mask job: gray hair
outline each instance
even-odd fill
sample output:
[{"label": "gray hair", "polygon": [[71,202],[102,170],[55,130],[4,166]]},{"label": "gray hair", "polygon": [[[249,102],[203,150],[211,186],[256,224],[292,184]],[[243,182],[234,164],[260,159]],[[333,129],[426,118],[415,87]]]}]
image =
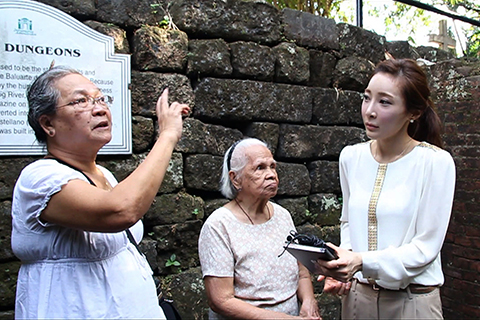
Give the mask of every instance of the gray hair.
[{"label": "gray hair", "polygon": [[237,195],[238,191],[235,187],[230,179],[229,175],[229,171],[236,172],[237,176],[241,176],[243,170],[248,162],[246,155],[246,151],[248,147],[256,145],[260,145],[264,146],[268,148],[267,144],[259,139],[253,138],[246,138],[235,143],[227,150],[224,156],[222,172],[220,183],[220,191],[226,198],[230,199],[234,199]]},{"label": "gray hair", "polygon": [[42,73],[29,87],[27,91],[27,96],[29,108],[28,117],[28,122],[34,131],[36,138],[39,143],[46,143],[47,136],[40,124],[39,120],[42,115],[54,115],[56,112],[57,102],[60,96],[60,93],[55,84],[60,79],[70,74],[77,74],[81,75],[81,73],[74,69],[64,66],[56,66]]}]

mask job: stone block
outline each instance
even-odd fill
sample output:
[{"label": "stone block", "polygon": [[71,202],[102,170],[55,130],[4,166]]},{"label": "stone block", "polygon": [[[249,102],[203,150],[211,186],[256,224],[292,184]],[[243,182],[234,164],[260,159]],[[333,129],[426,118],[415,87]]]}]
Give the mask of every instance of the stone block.
[{"label": "stone block", "polygon": [[253,122],[248,124],[244,131],[246,136],[256,138],[263,141],[267,144],[269,148],[272,152],[272,154],[275,154],[278,142],[279,136],[279,125],[274,123],[262,122]]},{"label": "stone block", "polygon": [[310,77],[309,54],[308,50],[291,43],[283,42],[273,48],[272,50],[276,58],[275,69],[275,78],[276,82],[302,84],[306,84]]},{"label": "stone block", "polygon": [[246,80],[235,80],[206,78],[198,84],[195,90],[195,105],[194,116],[198,118],[213,121],[257,121],[278,122],[287,121],[291,123],[310,123],[312,107],[312,98],[310,88],[301,86],[289,85]]},{"label": "stone block", "polygon": [[[98,11],[97,16],[99,21],[107,21],[126,28],[138,28],[144,25],[155,25],[164,20],[167,10],[168,1],[162,0],[158,0],[152,3],[152,1],[134,0],[117,0],[113,1],[109,0],[97,0],[96,3]],[[84,1],[78,1],[82,3]]]},{"label": "stone block", "polygon": [[[198,266],[199,262],[198,253],[198,239],[202,225],[202,220],[191,220],[185,222],[172,225],[167,225],[155,226],[152,231],[153,233],[152,239],[157,240],[157,250],[158,254],[157,258],[158,274],[162,275],[176,273],[181,270],[185,270],[189,268]],[[180,266],[166,266],[166,262],[171,258],[172,254],[175,254],[175,261],[179,262]]]},{"label": "stone block", "polygon": [[298,125],[282,124],[280,127],[280,133],[279,146],[277,150],[276,156],[280,159],[311,160],[334,158],[338,158],[341,150],[347,145],[354,144],[359,142],[366,141],[365,130],[353,127],[324,127],[307,125],[303,126]]},{"label": "stone block", "polygon": [[131,90],[132,112],[133,115],[140,115],[148,117],[156,116],[156,102],[165,88],[169,88],[169,103],[176,101],[187,104],[193,109],[194,103],[194,96],[190,81],[185,75],[177,74],[164,74],[153,72],[141,72],[133,71],[131,77]]},{"label": "stone block", "polygon": [[2,201],[0,204],[0,261],[6,261],[16,259],[11,248],[11,240],[12,224],[11,205],[12,205],[11,201]]},{"label": "stone block", "polygon": [[420,58],[433,62],[438,62],[453,59],[455,58],[454,54],[451,52],[440,49],[435,47],[427,46],[419,46],[413,49],[415,53],[419,55]]},{"label": "stone block", "polygon": [[339,174],[339,165],[337,161],[331,161],[319,160],[311,162],[307,166],[309,172],[312,185],[311,193],[324,193],[328,192],[340,194],[341,192]]},{"label": "stone block", "polygon": [[296,44],[304,47],[315,48],[326,50],[338,50],[339,46],[337,25],[333,19],[329,19],[309,13],[286,8],[282,10],[282,15],[284,28],[283,32],[286,39],[293,40]]},{"label": "stone block", "polygon": [[313,102],[312,123],[322,125],[356,125],[363,126],[363,121],[361,115],[361,107],[363,100],[363,94],[359,92],[355,91],[336,89],[314,88],[312,89],[313,97]]},{"label": "stone block", "polygon": [[[318,302],[321,316],[322,314],[322,319],[328,320],[341,319],[341,297],[327,293],[316,294],[316,299]],[[315,294],[323,291],[323,282],[320,282],[322,290],[315,290]]]},{"label": "stone block", "polygon": [[[158,268],[157,255],[158,257],[157,248],[157,242],[154,240],[150,239],[148,235],[144,235],[144,237],[140,243],[138,244],[139,248],[141,251],[145,256],[153,272],[154,271],[155,272]],[[153,232],[150,233],[153,235]]]},{"label": "stone block", "polygon": [[169,30],[154,26],[145,25],[135,31],[133,37],[133,63],[136,68],[147,71],[174,72],[181,72],[186,68],[188,48],[188,38],[187,34],[179,30]]},{"label": "stone block", "polygon": [[338,246],[340,242],[340,225],[332,226],[327,226],[323,227],[315,224],[306,223],[297,227],[298,233],[311,234],[316,236],[326,242],[330,242]]},{"label": "stone block", "polygon": [[243,134],[238,130],[224,127],[220,125],[207,124],[203,123],[199,120],[192,118],[187,118],[184,122],[182,137],[176,147],[176,151],[191,154],[196,153],[217,155],[218,156],[223,156],[230,146],[235,142],[243,138]]},{"label": "stone block", "polygon": [[0,200],[4,200],[8,199],[11,200],[13,194],[13,190],[18,177],[23,168],[37,159],[32,157],[27,157],[23,158],[2,158],[0,162],[0,172],[2,173],[0,177]]},{"label": "stone block", "polygon": [[408,42],[409,41],[389,41],[386,43],[387,51],[396,59],[401,59],[405,58],[417,60],[420,57],[418,53],[412,47]]},{"label": "stone block", "polygon": [[342,52],[345,56],[354,55],[365,58],[370,61],[375,65],[379,62],[385,59],[386,41],[385,37],[368,30],[352,25],[344,23],[337,24],[338,30],[338,38],[340,47]]},{"label": "stone block", "polygon": [[114,39],[114,45],[115,53],[123,53],[127,54],[130,53],[129,43],[127,39],[125,30],[121,29],[121,28],[110,23],[102,23],[91,20],[83,22],[88,26],[93,29],[101,33],[111,37]]},{"label": "stone block", "polygon": [[291,215],[295,226],[301,225],[305,223],[309,218],[309,214],[307,197],[302,197],[298,198],[282,198],[276,199],[277,203],[289,211]]},{"label": "stone block", "polygon": [[281,36],[281,20],[280,13],[276,8],[269,4],[261,2],[242,1],[228,0],[224,1],[208,0],[178,0],[173,2],[169,9],[171,15],[176,25],[182,30],[196,38],[222,38],[229,42],[241,40],[244,41],[252,41],[264,44],[269,44],[278,42]]},{"label": "stone block", "polygon": [[231,75],[233,70],[231,63],[231,57],[227,43],[223,39],[203,40],[196,40],[194,39],[189,41],[188,47],[187,64],[187,74],[191,76],[219,76],[219,77]]},{"label": "stone block", "polygon": [[342,205],[340,201],[335,194],[321,193],[316,194],[311,194],[308,198],[308,206],[311,213],[314,218],[315,223],[322,226],[335,226],[339,224],[341,213]]},{"label": "stone block", "polygon": [[270,81],[272,80],[275,72],[275,58],[270,47],[252,42],[237,41],[230,44],[231,57],[234,77],[242,79],[248,79]]},{"label": "stone block", "polygon": [[309,194],[311,187],[310,176],[309,178],[308,170],[305,165],[301,164],[282,162],[277,162],[277,170],[279,181],[278,195],[293,196],[305,196]]},{"label": "stone block", "polygon": [[143,219],[145,225],[151,230],[154,226],[163,225],[168,225],[178,223],[183,223],[188,220],[202,219],[204,210],[203,209],[204,205],[203,200],[199,197],[188,194],[184,192],[180,192],[176,194],[164,194],[157,196],[149,209]]},{"label": "stone block", "polygon": [[13,309],[15,305],[16,285],[17,284],[18,272],[21,265],[20,261],[11,261],[4,263],[0,264],[0,309],[3,310]]},{"label": "stone block", "polygon": [[179,274],[176,274],[171,277],[171,280],[165,288],[167,295],[173,299],[178,310],[183,319],[208,319],[208,301],[203,280],[202,272],[200,267],[195,267]]},{"label": "stone block", "polygon": [[374,64],[370,61],[364,58],[355,56],[349,56],[338,61],[335,68],[334,75],[333,87],[344,90],[350,90],[362,92],[364,91],[368,84],[369,79],[374,69]]},{"label": "stone block", "polygon": [[[104,166],[112,172],[113,172],[119,182],[123,180],[133,172],[144,160],[147,154],[134,154],[130,157],[121,159],[100,158],[98,162],[99,164]],[[173,153],[168,166],[164,179],[158,193],[173,192],[183,187],[183,156],[179,153]]]},{"label": "stone block", "polygon": [[209,191],[219,191],[219,185],[223,163],[223,157],[201,154],[191,155],[186,157],[185,164],[184,178],[186,187],[198,190]]},{"label": "stone block", "polygon": [[78,19],[87,18],[91,18],[95,17],[96,13],[96,0],[73,0],[69,1],[59,0],[41,0],[37,2],[40,2],[49,5],[58,9]]},{"label": "stone block", "polygon": [[309,50],[310,56],[310,78],[308,82],[309,86],[320,87],[330,87],[332,83],[333,75],[335,67],[337,60],[334,55],[329,53],[316,50]]},{"label": "stone block", "polygon": [[231,200],[224,198],[220,198],[218,199],[213,199],[205,200],[204,205],[205,205],[204,209],[204,213],[206,219],[207,218],[217,209],[223,206]]},{"label": "stone block", "polygon": [[155,138],[155,134],[154,123],[152,119],[140,116],[132,116],[132,137],[133,153],[139,153],[146,152],[152,144]]}]

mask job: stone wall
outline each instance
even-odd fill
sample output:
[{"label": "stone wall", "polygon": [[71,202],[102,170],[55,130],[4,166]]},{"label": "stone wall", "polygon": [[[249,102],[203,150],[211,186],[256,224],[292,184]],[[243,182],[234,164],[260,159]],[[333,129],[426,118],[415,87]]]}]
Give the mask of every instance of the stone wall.
[{"label": "stone wall", "polygon": [[464,61],[453,60],[433,66],[431,70],[431,84],[435,91],[435,100],[445,125],[445,141],[448,149],[453,155],[456,165],[457,177],[453,211],[445,243],[442,251],[443,267],[446,281],[441,291],[445,317],[449,319],[480,319],[480,313],[480,214],[479,210],[480,192],[480,63],[476,61]]},{"label": "stone wall", "polygon": [[[395,57],[423,58],[437,63],[428,68],[441,116],[445,123],[448,150],[455,156],[458,178],[453,217],[443,252],[446,280],[442,293],[447,318],[479,317],[480,286],[478,280],[480,248],[479,217],[477,206],[479,191],[479,104],[480,66],[478,62],[450,60],[451,54],[428,47],[410,47],[407,42],[388,42],[384,37],[354,26],[288,9],[280,11],[261,1],[176,0],[172,1],[108,0],[45,0],[41,2],[62,10],[100,32],[113,36],[117,52],[132,54],[132,108],[133,154],[129,156],[102,156],[97,160],[122,180],[144,159],[157,135],[155,109],[156,99],[166,86],[170,87],[171,99],[190,104],[193,109],[192,115],[185,120],[184,133],[173,155],[166,178],[154,203],[144,218],[145,236],[141,245],[156,275],[163,281],[165,290],[176,302],[185,319],[206,319],[207,304],[198,259],[197,242],[202,223],[211,212],[226,202],[217,190],[223,154],[232,143],[245,136],[259,137],[269,144],[279,165],[280,188],[275,201],[289,209],[299,230],[313,233],[339,244],[338,220],[341,208],[341,194],[338,175],[338,155],[344,146],[366,140],[360,115],[361,95],[375,64],[384,59],[386,49]],[[31,157],[1,157],[0,162],[0,267],[0,317],[8,318],[13,316],[15,286],[19,263],[10,249],[11,220],[10,215],[12,192],[15,180],[22,168],[37,158]],[[313,282],[324,319],[338,319],[340,302],[336,297],[322,294],[322,283]],[[168,12],[176,25],[165,29],[159,26]],[[180,265],[166,266],[175,261]]]}]

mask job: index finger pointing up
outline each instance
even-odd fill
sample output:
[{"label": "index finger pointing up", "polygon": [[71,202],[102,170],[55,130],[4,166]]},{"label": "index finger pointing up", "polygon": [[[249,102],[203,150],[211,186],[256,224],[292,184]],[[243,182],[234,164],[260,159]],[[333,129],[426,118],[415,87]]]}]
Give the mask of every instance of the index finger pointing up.
[{"label": "index finger pointing up", "polygon": [[157,101],[156,107],[157,115],[158,117],[158,115],[162,109],[164,109],[162,110],[168,109],[168,94],[169,92],[168,87],[164,89],[164,90],[160,96]]}]

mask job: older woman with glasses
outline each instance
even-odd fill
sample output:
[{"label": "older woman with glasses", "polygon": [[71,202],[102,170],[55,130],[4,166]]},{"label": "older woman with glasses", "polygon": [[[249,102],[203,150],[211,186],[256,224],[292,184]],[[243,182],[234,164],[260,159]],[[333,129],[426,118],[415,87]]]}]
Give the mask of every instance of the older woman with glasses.
[{"label": "older woman with glasses", "polygon": [[22,262],[18,277],[15,316],[19,318],[56,318],[60,319],[77,318],[137,318],[164,319],[164,313],[159,306],[151,270],[146,260],[137,250],[129,238],[130,234],[138,243],[143,237],[143,227],[141,219],[151,204],[162,182],[173,150],[182,133],[182,115],[189,112],[189,106],[175,102],[168,105],[168,90],[164,91],[157,102],[156,108],[160,134],[149,154],[132,174],[119,184],[109,171],[96,164],[97,152],[112,139],[112,125],[110,105],[114,99],[105,95],[90,81],[77,71],[64,67],[54,67],[39,76],[30,87],[27,94],[29,105],[28,120],[39,142],[46,145],[47,155],[24,168],[15,185],[12,207],[13,230],[12,235],[12,247],[15,254]]},{"label": "older woman with glasses", "polygon": [[266,144],[257,139],[250,138],[239,141],[227,150],[224,158],[221,188],[222,194],[231,201],[211,214],[202,228],[199,240],[199,254],[205,285],[210,307],[209,319],[320,319],[319,312],[308,270],[291,255],[281,255],[286,238],[295,227],[289,212],[282,207],[269,200],[277,194],[279,180],[276,171],[276,163]]}]

